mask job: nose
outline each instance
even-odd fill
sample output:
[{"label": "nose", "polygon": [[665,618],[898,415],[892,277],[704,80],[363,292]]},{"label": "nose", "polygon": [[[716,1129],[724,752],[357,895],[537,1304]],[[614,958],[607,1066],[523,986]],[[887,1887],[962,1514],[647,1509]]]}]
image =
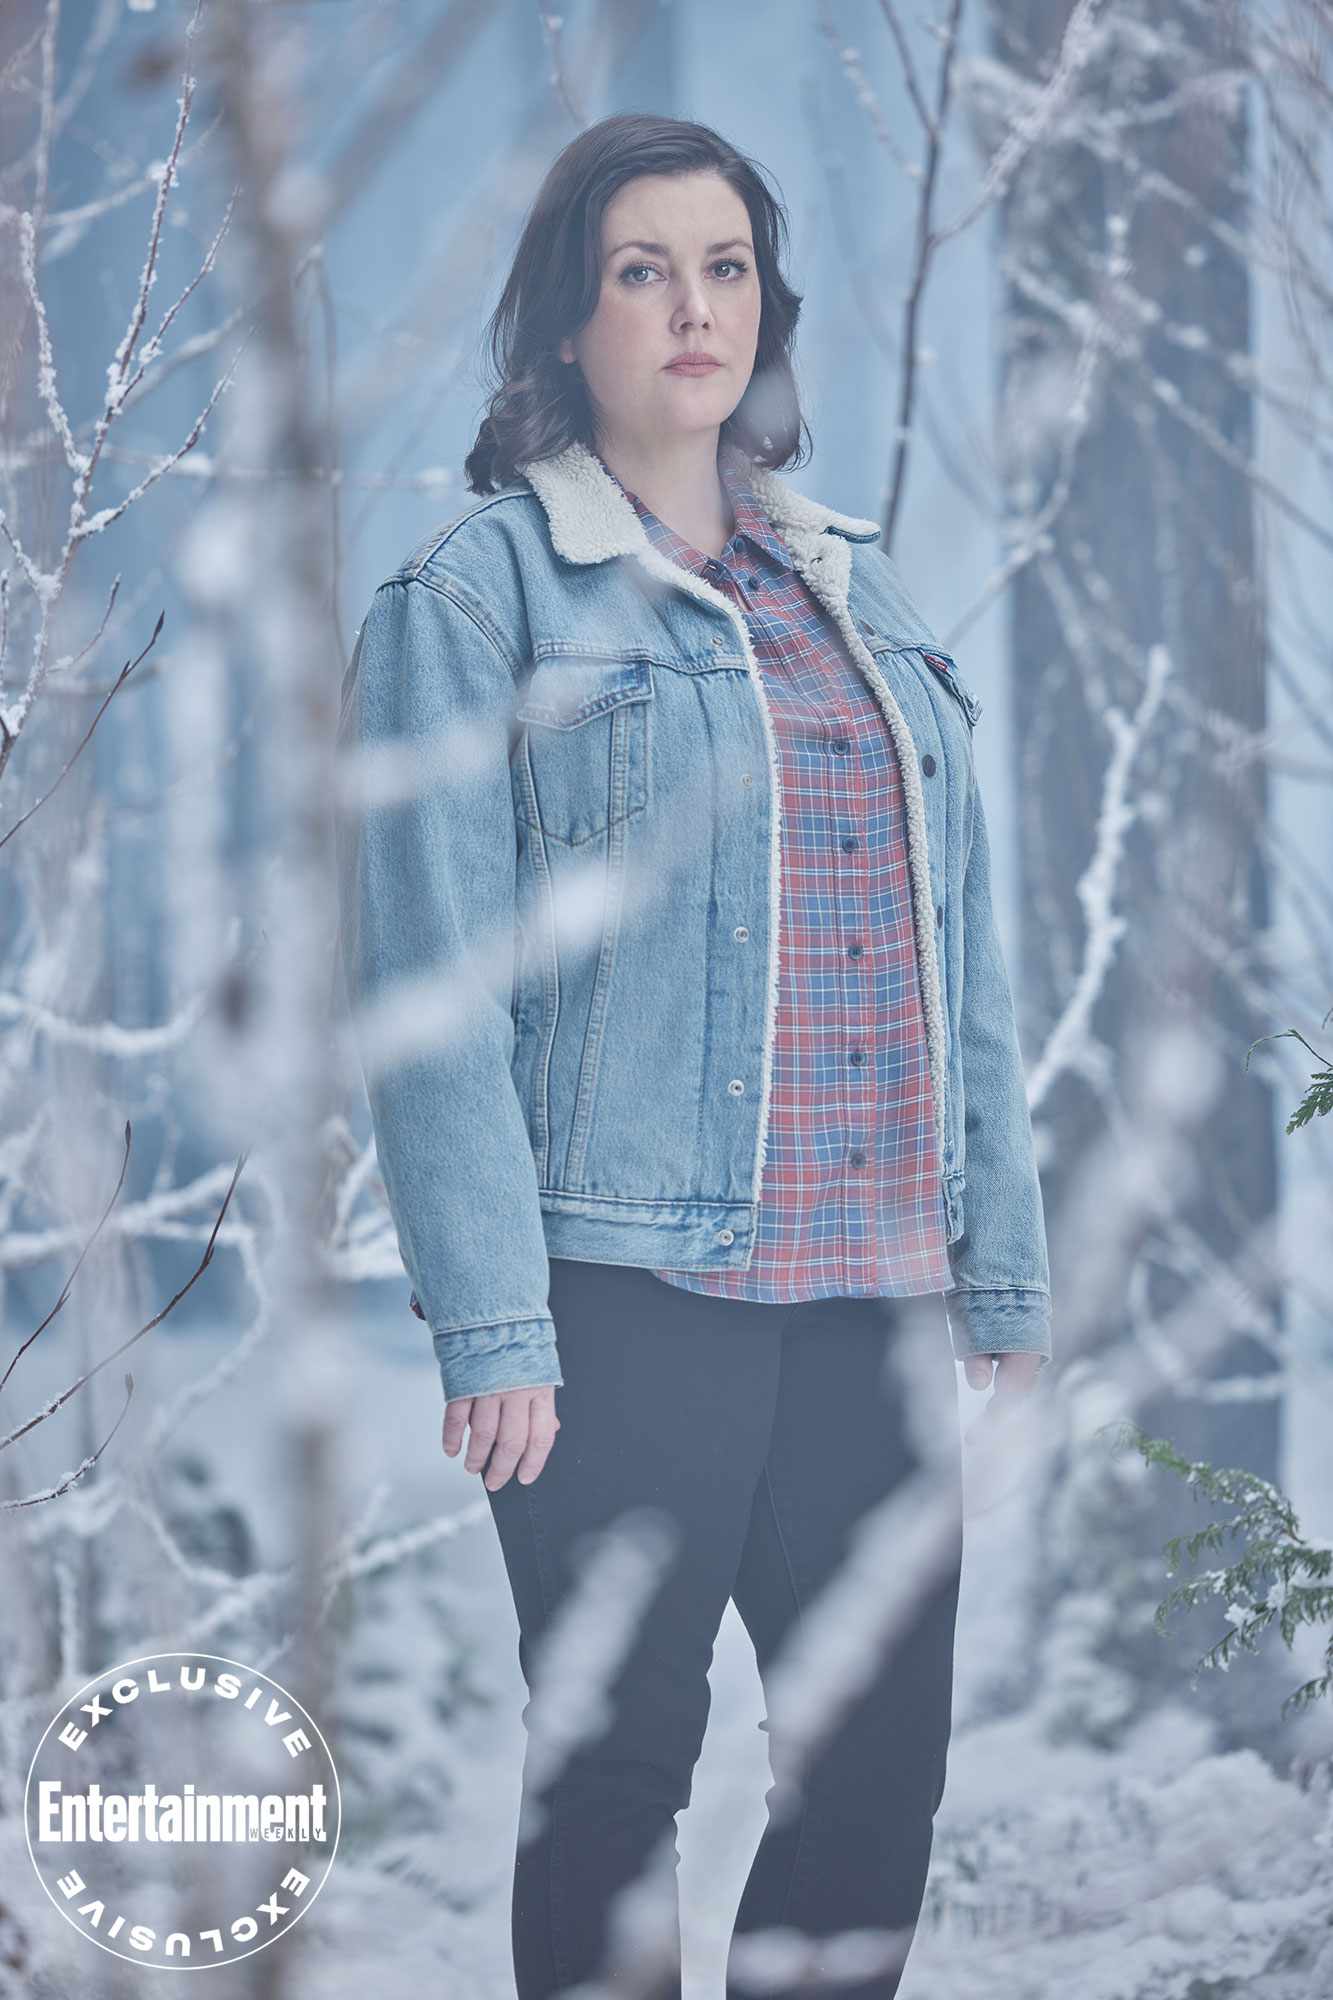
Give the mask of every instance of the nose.
[{"label": "nose", "polygon": [[711,325],[711,316],[706,296],[700,283],[692,282],[687,287],[675,310],[672,321],[675,327]]}]

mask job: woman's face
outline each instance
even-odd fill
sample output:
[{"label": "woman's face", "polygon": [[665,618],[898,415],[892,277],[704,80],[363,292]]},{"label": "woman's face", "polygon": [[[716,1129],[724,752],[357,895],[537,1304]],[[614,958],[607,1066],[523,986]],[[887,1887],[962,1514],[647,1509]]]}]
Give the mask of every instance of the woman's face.
[{"label": "woman's face", "polygon": [[[691,432],[715,432],[744,396],[755,362],[762,303],[748,213],[743,201],[722,177],[708,170],[680,176],[644,175],[619,188],[603,215],[601,292],[593,316],[576,335],[561,340],[561,357],[580,366],[591,400],[598,439],[643,453]],[[667,366],[683,354],[702,349],[721,365],[698,374]]]}]

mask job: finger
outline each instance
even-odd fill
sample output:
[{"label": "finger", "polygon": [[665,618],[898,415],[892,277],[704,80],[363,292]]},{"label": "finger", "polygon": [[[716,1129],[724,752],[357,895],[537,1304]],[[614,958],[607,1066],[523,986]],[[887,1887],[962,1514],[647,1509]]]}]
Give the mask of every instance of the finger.
[{"label": "finger", "polygon": [[988,1356],[975,1355],[966,1357],[964,1366],[966,1379],[970,1386],[979,1390],[987,1388],[991,1384],[993,1368],[992,1358]]},{"label": "finger", "polygon": [[530,1418],[527,1447],[519,1464],[516,1475],[520,1483],[529,1484],[536,1479],[546,1463],[560,1420],[549,1406],[534,1405]]},{"label": "finger", "polygon": [[475,1397],[472,1402],[469,1424],[470,1434],[464,1465],[468,1472],[479,1472],[486,1463],[498,1430],[502,1397],[497,1393]]},{"label": "finger", "polygon": [[1025,1392],[1033,1388],[1038,1378],[1042,1358],[1034,1352],[1016,1351],[998,1357],[996,1371],[996,1385],[997,1393]]},{"label": "finger", "polygon": [[468,1396],[447,1402],[443,1421],[442,1442],[445,1453],[452,1456],[459,1450],[473,1399]]},{"label": "finger", "polygon": [[495,1491],[506,1483],[527,1448],[530,1426],[530,1402],[521,1396],[507,1395],[503,1399],[497,1433],[484,1476],[484,1483],[489,1491]]}]

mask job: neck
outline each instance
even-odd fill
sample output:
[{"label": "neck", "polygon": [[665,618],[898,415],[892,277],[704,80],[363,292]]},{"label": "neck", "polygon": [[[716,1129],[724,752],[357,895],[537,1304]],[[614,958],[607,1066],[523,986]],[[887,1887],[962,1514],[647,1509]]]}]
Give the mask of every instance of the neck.
[{"label": "neck", "polygon": [[598,440],[597,452],[626,489],[638,496],[647,507],[691,545],[708,555],[719,555],[734,529],[734,515],[718,464],[719,432],[716,428],[665,440]]}]

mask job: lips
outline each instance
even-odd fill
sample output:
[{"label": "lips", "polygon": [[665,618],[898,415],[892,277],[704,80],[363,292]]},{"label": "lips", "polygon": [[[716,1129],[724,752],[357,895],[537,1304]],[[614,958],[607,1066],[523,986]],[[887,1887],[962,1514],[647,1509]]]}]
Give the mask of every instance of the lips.
[{"label": "lips", "polygon": [[712,372],[721,365],[718,361],[707,359],[682,359],[667,365],[666,372],[673,372],[681,374],[703,374]]}]

